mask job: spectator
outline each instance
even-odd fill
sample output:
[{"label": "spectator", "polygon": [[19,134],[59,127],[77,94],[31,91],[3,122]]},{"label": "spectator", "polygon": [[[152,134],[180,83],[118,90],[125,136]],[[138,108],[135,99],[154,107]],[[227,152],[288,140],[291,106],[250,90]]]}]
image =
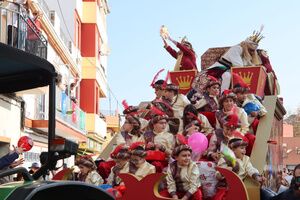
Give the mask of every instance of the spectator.
[{"label": "spectator", "polygon": [[300,198],[300,164],[299,164],[294,168],[293,178],[291,182],[290,188],[287,190],[271,198],[270,200],[286,200],[284,199],[291,200],[299,200]]},{"label": "spectator", "polygon": [[28,168],[30,169],[29,172],[30,174],[34,174],[40,167],[40,166],[37,162],[33,162],[31,166]]}]

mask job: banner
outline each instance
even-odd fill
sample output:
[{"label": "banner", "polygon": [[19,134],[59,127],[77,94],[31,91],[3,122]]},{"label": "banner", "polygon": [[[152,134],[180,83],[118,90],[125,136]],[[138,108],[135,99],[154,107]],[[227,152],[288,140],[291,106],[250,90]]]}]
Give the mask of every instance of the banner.
[{"label": "banner", "polygon": [[192,70],[185,70],[183,71],[176,71],[170,72],[170,78],[172,83],[178,86],[179,86],[179,93],[184,94],[184,95],[188,93],[190,91],[192,84],[193,81],[197,72],[198,71]]},{"label": "banner", "polygon": [[67,112],[67,94],[66,96],[65,92],[61,92],[61,110],[63,115],[65,116]]},{"label": "banner", "polygon": [[[248,67],[233,67],[232,66],[231,71],[240,75],[244,82],[248,85],[250,89],[250,93],[252,93],[262,97],[264,96],[264,90],[265,88],[267,75],[265,71],[263,66],[250,66]],[[236,84],[234,83],[236,82],[232,81],[232,87]]]}]

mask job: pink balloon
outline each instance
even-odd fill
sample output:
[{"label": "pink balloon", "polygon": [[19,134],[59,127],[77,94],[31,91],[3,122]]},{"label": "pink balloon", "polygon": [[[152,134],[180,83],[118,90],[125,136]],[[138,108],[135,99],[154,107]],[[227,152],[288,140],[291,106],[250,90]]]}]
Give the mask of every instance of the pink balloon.
[{"label": "pink balloon", "polygon": [[203,153],[208,147],[208,142],[207,138],[204,134],[199,132],[194,132],[188,139],[188,144],[191,148],[193,151],[193,153]]}]

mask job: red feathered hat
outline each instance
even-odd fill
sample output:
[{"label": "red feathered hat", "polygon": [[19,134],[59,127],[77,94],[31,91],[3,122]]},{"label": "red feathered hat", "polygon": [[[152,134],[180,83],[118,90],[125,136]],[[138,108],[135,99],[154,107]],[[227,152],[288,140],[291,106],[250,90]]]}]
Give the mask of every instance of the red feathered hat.
[{"label": "red feathered hat", "polygon": [[123,114],[127,114],[134,115],[138,113],[139,107],[137,106],[129,106],[126,100],[123,100],[122,103],[124,109]]},{"label": "red feathered hat", "polygon": [[232,73],[232,80],[234,85],[233,86],[233,91],[234,93],[241,92],[245,92],[250,90],[249,86],[247,85],[249,84],[246,84],[240,75],[236,73]]},{"label": "red feathered hat", "polygon": [[129,148],[129,149],[131,153],[131,155],[135,155],[143,158],[146,157],[147,153],[144,148],[145,143],[143,142],[134,142],[136,143],[132,143],[130,147]]},{"label": "red feathered hat", "polygon": [[143,142],[135,142],[131,144],[129,148],[130,151],[134,150],[139,147],[144,147],[145,143]]},{"label": "red feathered hat", "polygon": [[150,85],[151,87],[156,88],[162,88],[163,83],[164,85],[163,79],[162,81],[158,80],[157,82],[157,79],[160,73],[164,71],[164,69],[161,69],[161,70],[157,72],[152,81]]},{"label": "red feathered hat", "polygon": [[180,134],[177,134],[176,137],[176,143],[179,145],[187,145],[188,143],[188,142],[184,135]]},{"label": "red feathered hat", "polygon": [[148,150],[147,153],[147,155],[145,159],[148,161],[165,161],[166,159],[166,154],[164,152],[157,150]]},{"label": "red feathered hat", "polygon": [[111,158],[116,159],[128,159],[130,156],[128,149],[129,148],[126,148],[124,144],[119,144],[121,145],[118,145],[110,155]]},{"label": "red feathered hat", "polygon": [[228,98],[234,99],[233,100],[235,103],[236,99],[237,98],[235,93],[234,93],[230,90],[224,90],[221,97],[220,97],[219,101],[220,109],[224,108],[223,107],[223,102]]},{"label": "red feathered hat", "polygon": [[173,117],[174,114],[173,109],[169,103],[161,100],[154,100],[156,101],[152,101],[151,112],[152,117],[154,116],[161,115],[159,116],[167,115],[169,117]]},{"label": "red feathered hat", "polygon": [[239,124],[239,119],[237,115],[236,114],[232,114],[225,117],[225,123],[222,125],[233,128],[237,128]]},{"label": "red feathered hat", "polygon": [[214,85],[218,85],[221,86],[221,85],[220,81],[216,78],[212,76],[208,75],[207,76],[208,80],[207,81],[205,88],[206,89]]}]

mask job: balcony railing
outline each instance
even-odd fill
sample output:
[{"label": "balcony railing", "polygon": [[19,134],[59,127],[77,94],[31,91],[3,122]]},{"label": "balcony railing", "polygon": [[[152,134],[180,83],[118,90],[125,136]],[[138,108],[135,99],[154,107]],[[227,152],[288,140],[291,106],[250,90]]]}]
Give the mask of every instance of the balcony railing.
[{"label": "balcony railing", "polygon": [[66,95],[66,93],[58,88],[56,90],[56,109],[57,107],[56,114],[56,118],[57,118],[76,128],[82,132],[86,133],[85,120],[86,122],[86,113],[80,109],[78,105]]},{"label": "balcony railing", "polygon": [[[6,44],[38,56],[45,59],[47,58],[47,41],[44,36],[40,32],[40,31],[33,20],[29,18],[27,14],[17,4],[7,3],[0,3],[0,42]],[[13,7],[15,10],[8,9]],[[14,5],[11,7],[7,6],[9,5]]]}]

